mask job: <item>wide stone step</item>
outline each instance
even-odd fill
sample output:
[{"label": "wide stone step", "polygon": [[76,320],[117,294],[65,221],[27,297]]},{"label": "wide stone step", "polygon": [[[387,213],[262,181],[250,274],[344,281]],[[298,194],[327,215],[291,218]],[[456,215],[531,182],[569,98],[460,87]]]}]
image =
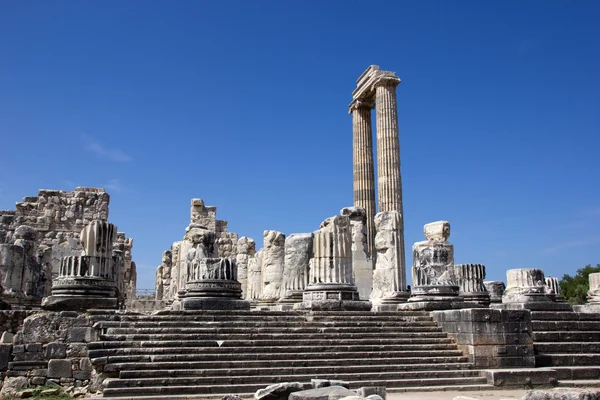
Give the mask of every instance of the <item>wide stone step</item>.
[{"label": "wide stone step", "polygon": [[[547,367],[547,369],[551,369],[556,371],[558,380],[562,381],[569,380],[600,379],[600,366],[554,366],[550,367]],[[542,370],[546,368],[540,368]]]},{"label": "wide stone step", "polygon": [[137,356],[123,357],[116,359],[112,357],[92,359],[93,364],[104,364],[104,371],[111,372],[128,370],[189,369],[204,369],[216,362],[226,362],[246,366],[255,361],[259,366],[261,362],[269,362],[271,366],[280,363],[284,363],[283,367],[290,365],[338,366],[342,364],[347,365],[354,363],[358,365],[380,364],[399,365],[413,365],[426,363],[430,364],[432,369],[437,369],[437,364],[447,364],[466,363],[469,359],[464,355],[415,357],[407,356],[405,352],[393,352],[353,352],[324,354],[320,353],[307,353],[298,355],[292,365],[289,354],[281,354],[275,353],[258,355],[248,354],[231,354],[205,355],[202,360],[193,361],[185,360],[159,360],[147,361],[142,357]]},{"label": "wide stone step", "polygon": [[110,319],[107,321],[136,322],[157,322],[176,321],[180,322],[191,321],[218,322],[243,322],[247,323],[258,322],[264,323],[297,322],[332,322],[353,323],[364,322],[373,323],[377,322],[381,323],[390,322],[407,322],[432,321],[431,317],[427,315],[402,316],[400,315],[385,315],[381,316],[376,314],[358,315],[296,315],[266,316],[250,314],[242,315],[207,315],[203,314],[177,315],[167,314],[165,315],[125,315],[121,316],[117,319]]},{"label": "wide stone step", "polygon": [[[229,340],[222,338],[227,346],[268,346],[309,345],[313,344],[317,346],[322,345],[332,345],[349,342],[363,345],[374,344],[393,344],[396,340],[416,337],[427,338],[440,338],[447,337],[447,333],[439,332],[399,332],[395,338],[357,338],[340,340],[336,338],[326,339],[321,339],[318,335],[313,339],[296,339],[292,341],[285,339],[276,339],[256,340],[252,339],[244,340]],[[173,333],[171,334],[136,334],[118,335],[104,334],[100,335],[101,339],[107,341],[163,341],[167,340],[172,341],[195,340],[201,341],[206,337],[200,334],[195,334]],[[206,340],[205,347],[211,347],[216,345],[222,348],[223,344],[216,344],[218,339]]]},{"label": "wide stone step", "polygon": [[137,330],[133,328],[125,329],[109,329],[104,337],[111,338],[123,336],[128,337],[134,337],[142,335],[193,335],[194,338],[200,340],[226,340],[230,341],[271,340],[308,340],[317,337],[321,340],[350,340],[379,338],[384,339],[405,338],[407,333],[418,334],[428,332],[443,332],[438,327],[433,328],[421,328],[418,330],[413,330],[409,328],[400,328],[400,330],[379,332],[346,332],[296,333],[292,332],[286,333],[270,333],[256,332],[232,333],[214,332],[198,329],[149,329]]},{"label": "wide stone step", "polygon": [[[426,392],[469,391],[493,390],[497,388],[492,385],[481,383],[480,384],[468,382],[463,384],[453,385],[427,386],[395,387],[387,387],[386,391],[389,393],[417,393]],[[181,395],[169,395],[131,396],[126,395],[122,396],[110,396],[116,400],[137,400],[141,398],[149,400],[201,400],[218,399],[223,397],[231,392],[224,393]],[[254,392],[249,392],[245,393],[241,392],[236,394],[241,397],[250,399],[254,397]],[[352,386],[355,383],[351,383],[351,387],[354,389],[360,386]]]},{"label": "wide stone step", "polygon": [[[296,381],[304,381],[312,379],[338,379],[346,381],[350,381],[365,380],[369,381],[378,380],[401,380],[409,382],[415,382],[422,379],[430,379],[435,378],[440,379],[473,378],[480,379],[479,371],[457,370],[459,371],[426,371],[404,372],[387,372],[347,374],[343,373],[318,373],[306,375],[274,375],[267,378],[269,382],[274,383]],[[189,377],[138,379],[113,379],[108,382],[107,388],[172,386],[241,385],[265,382],[265,377],[255,376],[225,376],[203,377]]]},{"label": "wide stone step", "polygon": [[345,321],[341,322],[323,321],[280,321],[277,323],[261,321],[177,321],[97,321],[94,326],[99,329],[120,328],[197,328],[238,331],[248,331],[250,327],[273,332],[289,330],[314,331],[321,329],[328,329],[343,330],[351,328],[362,330],[373,328],[386,329],[395,329],[395,327],[402,327],[437,326],[435,322],[431,320],[421,321],[405,321],[401,320],[393,321],[383,321],[365,324],[360,321]]},{"label": "wide stone step", "polygon": [[536,354],[570,353],[574,354],[587,353],[600,353],[600,342],[539,342],[534,344],[534,350]]},{"label": "wide stone step", "polygon": [[318,329],[321,328],[341,328],[339,329],[352,328],[385,327],[425,327],[438,326],[434,321],[405,321],[401,320],[389,321],[376,321],[354,320],[350,321],[346,320],[340,321],[299,321],[289,320],[273,322],[261,320],[252,321],[234,320],[232,321],[166,321],[150,322],[144,321],[140,322],[134,321],[103,321],[95,323],[98,328],[126,328],[130,327],[145,328],[153,328],[157,327],[164,328],[231,328],[236,329],[265,328],[269,329],[286,328]]},{"label": "wide stone step", "polygon": [[532,322],[539,321],[557,321],[561,320],[576,321],[600,321],[600,314],[590,313],[580,313],[560,311],[561,312],[543,311],[531,311],[531,316]]},{"label": "wide stone step", "polygon": [[600,354],[538,354],[535,358],[536,367],[567,366],[600,366]]},{"label": "wide stone step", "polygon": [[[198,347],[129,347],[127,348],[97,349],[88,351],[88,356],[91,358],[122,355],[146,355],[169,354],[190,354],[198,351]],[[402,346],[402,350],[407,351],[416,351],[414,350],[430,351],[434,352],[440,350],[457,350],[456,345],[449,343],[443,344],[432,343],[422,344],[416,344],[408,343]],[[204,350],[203,353],[214,353],[214,348]],[[309,350],[314,351],[313,346]],[[290,349],[293,353],[296,349]],[[271,350],[267,349],[261,348],[261,350]],[[246,349],[244,348],[240,350],[246,351]],[[232,352],[234,351],[229,351],[228,354]]]},{"label": "wide stone step", "polygon": [[[321,371],[299,370],[295,373],[287,375],[283,374],[269,374],[269,380],[274,383],[295,381],[296,380],[324,379],[328,378],[346,380],[360,380],[364,379],[371,380],[413,380],[429,378],[446,378],[479,377],[479,371],[463,370],[441,371],[421,371],[381,372],[385,369],[383,365],[378,372],[341,373],[334,371]],[[258,374],[247,376],[243,375],[233,376],[199,376],[177,377],[162,377],[127,379],[110,380],[106,388],[123,387],[142,387],[165,386],[200,385],[248,384],[264,382],[264,377]]]},{"label": "wide stone step", "polygon": [[565,331],[533,331],[533,337],[534,343],[543,342],[600,342],[600,331],[581,331],[577,332]]},{"label": "wide stone step", "polygon": [[[194,361],[206,361],[210,360],[210,355],[202,353],[200,348],[197,353],[191,354],[141,355],[110,356],[107,363],[139,362],[162,362],[185,361],[193,362]],[[462,352],[458,350],[438,350],[433,353],[430,351],[396,351],[395,353],[396,357],[420,357],[424,358],[433,356],[442,357],[457,357],[462,356]],[[245,359],[250,359],[252,353],[249,353]],[[388,351],[385,349],[378,349],[379,352]],[[301,356],[299,354],[293,357],[297,359]],[[354,352],[351,349],[346,354]],[[323,353],[325,356],[329,353]],[[362,350],[366,352],[370,350]]]},{"label": "wide stone step", "polygon": [[576,321],[561,320],[559,321],[532,321],[532,329],[535,331],[600,331],[600,321]]},{"label": "wide stone step", "polygon": [[351,366],[386,365],[397,370],[415,369],[419,370],[421,365],[428,365],[430,370],[451,369],[469,369],[473,367],[468,362],[468,358],[464,356],[430,357],[400,357],[393,354],[389,356],[385,354],[374,354],[370,357],[360,353],[356,355],[346,353],[346,357],[334,358],[309,358],[290,361],[282,356],[278,359],[252,360],[241,358],[237,360],[232,360],[222,357],[217,360],[193,361],[186,361],[134,362],[110,363],[104,366],[107,372],[121,371],[156,370],[203,370],[213,368],[221,369],[228,368],[264,368],[311,367],[338,367],[342,365]]},{"label": "wide stone step", "polygon": [[[103,349],[126,348],[143,348],[166,347],[208,347],[218,347],[217,341],[195,340],[179,340],[162,340],[140,341],[111,341],[93,342],[88,344],[89,350]],[[398,338],[394,341],[395,345],[418,344],[448,344],[453,342],[444,334],[440,334],[439,337],[414,337]],[[262,346],[256,348],[255,351],[269,351]],[[328,348],[331,346],[316,346],[319,348]],[[283,347],[283,350],[290,347]]]},{"label": "wide stone step", "polygon": [[[249,394],[276,382],[266,380],[261,383],[249,384],[203,385],[170,386],[138,387],[110,388],[104,389],[104,397],[133,396],[149,396],[186,395],[194,394],[213,395],[209,397],[220,397],[226,394],[242,393]],[[384,386],[391,391],[395,388],[405,391],[411,387],[457,387],[468,385],[477,385],[486,386],[486,379],[481,377],[453,377],[449,378],[400,379],[383,380],[385,379],[359,379],[350,381],[350,388],[355,389],[364,386]],[[328,379],[340,379],[335,376],[328,376]]]},{"label": "wide stone step", "polygon": [[259,362],[236,362],[207,363],[206,368],[202,369],[122,370],[118,376],[122,379],[164,378],[226,376],[254,376],[291,375],[296,376],[316,374],[367,373],[379,373],[383,371],[406,372],[416,373],[424,371],[428,373],[441,371],[472,370],[473,366],[467,363],[409,364],[400,364],[396,365],[389,359],[376,359],[378,363],[368,359],[368,363],[362,363],[363,360],[344,360],[345,365],[339,365],[339,362],[332,365],[323,365],[322,360],[301,361]]}]

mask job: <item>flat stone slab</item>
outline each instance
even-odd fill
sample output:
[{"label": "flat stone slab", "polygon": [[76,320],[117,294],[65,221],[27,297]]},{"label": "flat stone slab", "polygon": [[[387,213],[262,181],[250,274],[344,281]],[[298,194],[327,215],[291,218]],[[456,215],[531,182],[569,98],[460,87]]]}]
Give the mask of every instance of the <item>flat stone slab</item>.
[{"label": "flat stone slab", "polygon": [[288,400],[337,400],[345,397],[354,396],[358,396],[355,392],[341,386],[330,386],[316,389],[305,390],[292,393],[289,395]]},{"label": "flat stone slab", "polygon": [[549,390],[536,390],[529,392],[521,398],[523,400],[600,400],[600,389],[589,389],[567,388],[556,388]]},{"label": "flat stone slab", "polygon": [[322,300],[316,301],[312,300],[314,301],[309,301],[298,304],[294,309],[309,309],[315,311],[370,311],[372,307],[372,303],[368,301],[350,300]]},{"label": "flat stone slab", "polygon": [[228,298],[197,297],[199,298],[183,298],[182,305],[183,310],[250,310],[250,301]]},{"label": "flat stone slab", "polygon": [[528,386],[532,387],[536,386],[545,387],[555,387],[558,383],[558,372],[553,369],[499,369],[495,370],[486,370],[485,373],[488,383],[497,387],[509,387]]}]

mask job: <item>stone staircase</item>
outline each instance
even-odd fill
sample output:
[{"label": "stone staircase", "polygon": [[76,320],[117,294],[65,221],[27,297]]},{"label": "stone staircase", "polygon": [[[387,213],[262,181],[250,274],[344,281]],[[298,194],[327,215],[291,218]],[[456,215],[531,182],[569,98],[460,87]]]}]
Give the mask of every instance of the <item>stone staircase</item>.
[{"label": "stone staircase", "polygon": [[115,374],[104,389],[104,397],[119,398],[137,398],[155,396],[162,398],[219,398],[226,394],[250,395],[260,388],[279,382],[297,381],[307,384],[314,378],[343,380],[349,382],[351,389],[366,386],[385,386],[388,391],[470,389],[476,390],[492,388],[426,312],[332,312],[208,311],[204,312],[170,311],[152,315],[115,315],[94,325],[101,331],[101,341],[90,343],[89,354],[93,364],[103,366],[105,372]]},{"label": "stone staircase", "polygon": [[588,386],[600,386],[600,314],[565,312],[531,311],[536,367],[550,367],[557,370],[560,384],[569,386],[581,384]]}]

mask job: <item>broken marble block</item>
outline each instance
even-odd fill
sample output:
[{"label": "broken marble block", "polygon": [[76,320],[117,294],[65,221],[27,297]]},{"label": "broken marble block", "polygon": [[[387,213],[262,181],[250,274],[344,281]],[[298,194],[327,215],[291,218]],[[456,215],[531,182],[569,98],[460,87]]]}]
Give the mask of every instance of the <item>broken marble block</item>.
[{"label": "broken marble block", "polygon": [[285,251],[285,235],[280,232],[272,230],[266,230],[264,233],[264,245],[261,251],[262,285],[262,290],[260,299],[262,304],[268,304],[275,303],[281,297],[283,278]]},{"label": "broken marble block", "polygon": [[481,264],[459,264],[454,266],[455,274],[460,287],[459,294],[465,302],[465,307],[472,308],[487,308],[490,303],[490,296],[483,282],[486,275],[485,265]]},{"label": "broken marble block", "polygon": [[340,215],[344,216],[348,216],[350,222],[352,238],[352,265],[354,278],[354,282],[359,292],[360,299],[365,300],[369,298],[373,289],[373,282],[374,254],[370,254],[366,212],[365,208],[357,207],[347,207],[340,210]]},{"label": "broken marble block", "polygon": [[302,308],[317,310],[371,310],[371,302],[360,301],[360,297],[354,282],[352,266],[352,240],[349,216],[338,216],[327,218],[322,223],[319,230],[314,232],[313,245],[313,257],[309,275],[309,283],[304,290]]},{"label": "broken marble block", "polygon": [[484,284],[486,288],[490,295],[490,301],[492,304],[497,303],[502,303],[502,297],[504,293],[505,289],[505,285],[503,281],[485,281]]},{"label": "broken marble block", "polygon": [[403,226],[400,213],[396,211],[387,211],[376,214],[374,221],[376,230],[375,245],[377,252],[376,268],[373,272],[373,290],[370,297],[373,304],[376,308],[386,304],[394,304],[406,302],[409,296],[406,285],[406,277],[404,261],[404,247],[402,229]]},{"label": "broken marble block", "polygon": [[406,304],[400,304],[397,309],[408,310],[437,310],[461,308],[464,302],[459,295],[459,286],[454,271],[454,246],[447,241],[450,234],[450,224],[446,221],[439,221],[425,225],[424,230],[427,240],[413,244],[412,289],[411,296]]},{"label": "broken marble block", "polygon": [[80,236],[82,247],[82,252],[80,256],[70,256],[62,258],[58,277],[52,281],[52,295],[43,299],[42,307],[48,310],[59,311],[84,311],[92,308],[101,309],[112,309],[117,308],[117,276],[120,272],[123,256],[113,253],[113,244],[116,240],[117,230],[116,226],[104,220],[94,220],[82,229]]},{"label": "broken marble block", "polygon": [[572,311],[572,307],[565,303],[559,303],[555,302],[554,294],[549,292],[543,270],[534,268],[526,268],[522,269],[512,269],[507,271],[507,287],[504,293],[502,304],[494,304],[494,308],[515,309],[524,309],[544,311]]},{"label": "broken marble block", "polygon": [[285,239],[284,266],[283,275],[283,290],[280,302],[289,303],[302,303],[302,294],[308,283],[309,275],[309,266],[313,253],[313,233],[297,233],[289,236]]}]

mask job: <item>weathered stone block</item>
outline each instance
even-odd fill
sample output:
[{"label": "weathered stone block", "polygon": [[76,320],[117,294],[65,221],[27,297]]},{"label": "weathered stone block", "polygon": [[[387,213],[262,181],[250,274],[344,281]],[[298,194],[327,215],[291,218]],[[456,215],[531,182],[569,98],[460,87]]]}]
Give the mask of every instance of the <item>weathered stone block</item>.
[{"label": "weathered stone block", "polygon": [[72,327],[69,332],[69,340],[72,342],[81,342],[88,343],[97,340],[97,333],[93,328],[89,327]]},{"label": "weathered stone block", "polygon": [[89,371],[73,371],[73,377],[74,379],[83,380],[89,380],[91,377],[91,372]]},{"label": "weathered stone block", "polygon": [[365,397],[365,398],[372,395],[376,395],[380,396],[383,400],[386,400],[387,395],[386,397],[387,391],[386,393],[386,388],[382,386],[374,386],[370,387],[363,387],[359,388],[356,392],[359,396]]},{"label": "weathered stone block", "polygon": [[34,385],[42,386],[45,385],[46,381],[46,377],[36,376],[31,379],[31,383]]},{"label": "weathered stone block", "polygon": [[54,360],[49,360],[48,365],[48,377],[53,378],[72,378],[72,363],[70,359],[52,359]]},{"label": "weathered stone block", "polygon": [[356,396],[356,393],[346,388],[339,386],[330,386],[328,387],[299,391],[290,394],[288,398],[290,400],[337,400],[346,397],[352,396]]},{"label": "weathered stone block", "polygon": [[[260,389],[255,393],[254,398],[257,400],[286,400],[291,393],[300,391],[304,388],[301,382],[287,382],[285,383],[280,383],[268,386],[264,389]],[[293,399],[290,396],[289,398],[291,400]]]},{"label": "weathered stone block", "polygon": [[42,350],[42,345],[39,343],[34,343],[30,344],[26,344],[25,347],[26,352],[41,352]]},{"label": "weathered stone block", "polygon": [[66,358],[67,354],[67,345],[63,343],[52,342],[54,343],[49,343],[46,348],[46,359],[50,360],[51,359],[59,359]]},{"label": "weathered stone block", "polygon": [[84,343],[72,343],[68,345],[67,350],[67,357],[87,357],[88,353],[88,348],[86,344]]},{"label": "weathered stone block", "polygon": [[9,361],[10,361],[11,349],[12,346],[8,344],[0,344],[0,371],[3,371],[7,369]]}]

